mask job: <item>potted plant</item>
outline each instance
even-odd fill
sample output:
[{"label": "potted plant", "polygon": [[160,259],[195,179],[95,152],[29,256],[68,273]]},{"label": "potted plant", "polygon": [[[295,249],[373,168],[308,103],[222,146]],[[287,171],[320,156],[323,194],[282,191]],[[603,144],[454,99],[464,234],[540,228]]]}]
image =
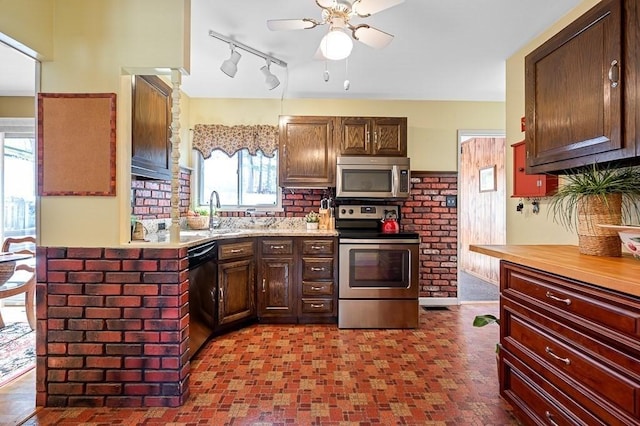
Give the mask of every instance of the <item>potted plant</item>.
[{"label": "potted plant", "polygon": [[312,230],[318,229],[319,223],[319,214],[315,212],[312,211],[305,215],[305,220],[307,229]]},{"label": "potted plant", "polygon": [[568,230],[577,229],[580,253],[599,256],[621,256],[621,243],[615,230],[599,227],[598,224],[613,225],[621,225],[623,217],[628,220],[640,220],[640,169],[630,167],[618,168],[594,163],[579,169],[568,171],[557,191],[551,198],[550,211],[555,222],[565,226]]},{"label": "potted plant", "polygon": [[187,223],[189,228],[198,230],[203,229],[207,229],[209,225],[209,210],[206,208],[196,208],[187,212]]}]

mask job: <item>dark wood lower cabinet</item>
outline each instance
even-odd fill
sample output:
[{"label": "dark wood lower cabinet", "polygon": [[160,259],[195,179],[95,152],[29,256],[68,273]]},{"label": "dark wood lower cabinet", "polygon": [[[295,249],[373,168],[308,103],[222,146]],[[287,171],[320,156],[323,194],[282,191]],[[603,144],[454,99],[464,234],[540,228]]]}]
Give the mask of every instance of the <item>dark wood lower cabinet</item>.
[{"label": "dark wood lower cabinet", "polygon": [[640,425],[640,299],[634,297],[508,262],[501,261],[501,348],[500,352],[501,394],[514,406],[524,424]]},{"label": "dark wood lower cabinet", "polygon": [[293,277],[294,265],[293,258],[289,257],[281,258],[262,258],[260,265],[260,272],[261,276],[258,285],[258,293],[257,297],[259,302],[258,316],[262,321],[287,323],[296,322],[297,316],[295,298],[296,296]]},{"label": "dark wood lower cabinet", "polygon": [[225,326],[240,321],[250,319],[255,316],[256,310],[255,301],[254,270],[254,259],[245,259],[241,260],[223,263],[218,266],[219,285],[218,322],[218,326]]}]

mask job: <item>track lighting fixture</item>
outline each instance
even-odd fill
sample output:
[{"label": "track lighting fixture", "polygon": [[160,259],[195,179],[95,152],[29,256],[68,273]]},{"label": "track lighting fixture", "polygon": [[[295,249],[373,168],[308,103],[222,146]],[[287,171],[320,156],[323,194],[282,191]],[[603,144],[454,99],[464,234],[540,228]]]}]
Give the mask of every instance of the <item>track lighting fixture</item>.
[{"label": "track lighting fixture", "polygon": [[265,83],[268,89],[271,90],[275,89],[280,83],[279,79],[273,74],[271,73],[270,68],[271,61],[267,58],[266,61],[266,65],[262,67],[261,67],[260,71],[261,70],[265,77]]},{"label": "track lighting fixture", "polygon": [[262,58],[266,60],[266,65],[260,68],[260,69],[265,77],[265,83],[270,91],[279,86],[280,82],[276,75],[273,74],[270,69],[270,65],[273,63],[285,68],[287,67],[287,63],[279,59],[252,48],[244,44],[231,39],[225,36],[210,30],[209,35],[225,42],[229,44],[231,51],[230,58],[224,61],[220,68],[224,73],[231,77],[234,77],[237,71],[237,65],[241,57],[240,53],[236,51],[240,49]]},{"label": "track lighting fixture", "polygon": [[235,46],[230,42],[231,55],[229,59],[225,60],[222,64],[220,68],[225,74],[232,78],[234,77],[237,71],[237,65],[241,57],[240,53],[235,50]]}]

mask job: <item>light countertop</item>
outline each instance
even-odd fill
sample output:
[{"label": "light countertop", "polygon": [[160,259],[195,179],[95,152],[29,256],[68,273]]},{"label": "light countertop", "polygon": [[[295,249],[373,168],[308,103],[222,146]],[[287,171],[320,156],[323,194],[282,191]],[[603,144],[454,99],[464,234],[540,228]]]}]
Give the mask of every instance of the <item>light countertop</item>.
[{"label": "light countertop", "polygon": [[605,257],[580,254],[577,246],[563,245],[471,245],[469,250],[479,253],[568,278],[596,285],[605,288],[635,296],[640,297],[640,260],[634,259],[632,255],[624,253],[622,257]]}]

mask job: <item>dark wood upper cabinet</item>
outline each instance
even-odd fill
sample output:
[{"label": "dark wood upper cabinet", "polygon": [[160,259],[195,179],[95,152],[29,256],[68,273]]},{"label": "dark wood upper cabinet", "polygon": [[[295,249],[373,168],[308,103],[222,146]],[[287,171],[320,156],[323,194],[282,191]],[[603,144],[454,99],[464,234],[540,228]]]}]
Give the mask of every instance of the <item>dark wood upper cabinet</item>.
[{"label": "dark wood upper cabinet", "polygon": [[631,0],[603,0],[527,56],[525,62],[526,151],[527,173],[558,173],[595,162],[604,163],[620,160],[632,163],[637,161],[635,137],[638,60],[638,14],[636,2]]},{"label": "dark wood upper cabinet", "polygon": [[281,116],[279,123],[279,185],[283,187],[335,187],[335,180],[336,158],[334,144],[334,117],[316,116]]},{"label": "dark wood upper cabinet", "polygon": [[366,155],[389,156],[407,156],[407,121],[406,117],[340,117],[339,146],[340,150],[339,154],[344,156],[353,155],[357,156]]},{"label": "dark wood upper cabinet", "polygon": [[139,75],[134,78],[133,84],[132,109],[132,174],[139,177],[155,179],[171,179],[171,146],[170,139],[171,133],[170,129],[171,123],[171,88],[157,76],[145,76]]}]

